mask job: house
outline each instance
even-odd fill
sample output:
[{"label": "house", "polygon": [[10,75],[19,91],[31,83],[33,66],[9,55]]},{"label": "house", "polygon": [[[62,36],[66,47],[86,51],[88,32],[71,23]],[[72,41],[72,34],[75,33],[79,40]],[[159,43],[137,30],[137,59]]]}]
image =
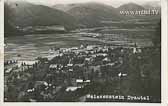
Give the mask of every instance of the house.
[{"label": "house", "polygon": [[141,48],[139,48],[133,47],[133,51],[134,55],[136,53],[141,53],[142,52]]},{"label": "house", "polygon": [[102,60],[105,62],[107,62],[112,61],[107,57]]},{"label": "house", "polygon": [[105,65],[109,66],[113,66],[117,63],[113,62],[115,63],[109,63]]},{"label": "house", "polygon": [[58,65],[56,64],[51,64],[49,67],[50,70],[57,69],[58,67]]},{"label": "house", "polygon": [[97,46],[93,45],[89,45],[85,48],[88,50],[92,50]]},{"label": "house", "polygon": [[27,92],[29,93],[30,92],[34,92],[35,90],[35,88],[31,88],[33,89],[28,89]]},{"label": "house", "polygon": [[83,79],[76,79],[76,83],[83,83]]},{"label": "house", "polygon": [[77,87],[81,87],[80,88],[84,87],[84,86],[89,84],[91,81],[89,80],[77,79],[76,78]]},{"label": "house", "polygon": [[108,55],[109,54],[103,53],[99,53],[95,55],[98,56],[103,56],[104,57]]},{"label": "house", "polygon": [[47,86],[48,86],[48,83],[45,81],[36,81],[34,87],[35,88],[37,88],[42,85]]},{"label": "house", "polygon": [[70,69],[67,71],[72,72],[73,72],[73,69]]},{"label": "house", "polygon": [[82,87],[77,87],[69,86],[71,87],[67,87],[65,91],[67,92],[71,92],[75,91],[79,88],[80,88]]},{"label": "house", "polygon": [[78,47],[72,47],[71,50],[78,50]]},{"label": "house", "polygon": [[128,74],[124,74],[120,72],[118,75],[118,77],[126,77],[127,75]]},{"label": "house", "polygon": [[90,58],[85,58],[85,61],[90,61],[92,59]]},{"label": "house", "polygon": [[87,83],[90,83],[92,81],[89,80],[87,80],[83,82]]},{"label": "house", "polygon": [[72,67],[74,65],[72,64],[67,64],[68,67]]},{"label": "house", "polygon": [[11,72],[12,70],[12,68],[8,68],[10,69],[5,70],[6,75],[7,74]]}]

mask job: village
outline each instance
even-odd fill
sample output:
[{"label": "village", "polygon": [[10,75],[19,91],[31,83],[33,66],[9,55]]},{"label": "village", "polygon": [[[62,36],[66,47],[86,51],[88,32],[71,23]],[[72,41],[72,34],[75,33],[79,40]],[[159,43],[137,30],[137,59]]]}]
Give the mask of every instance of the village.
[{"label": "village", "polygon": [[[144,56],[148,54],[153,48],[148,48],[138,47],[136,44],[131,47],[118,47],[107,45],[80,45],[79,47],[65,48],[61,48],[57,49],[52,47],[48,52],[49,55],[45,57],[39,57],[35,60],[25,61],[21,61],[13,60],[5,62],[5,79],[6,77],[5,88],[6,92],[9,92],[5,96],[6,101],[14,100],[19,101],[17,100],[24,101],[37,101],[41,100],[46,101],[87,101],[86,96],[88,94],[93,94],[97,93],[108,94],[106,93],[121,95],[119,94],[123,94],[122,85],[123,80],[127,80],[133,71],[129,69],[130,65],[128,61],[133,62],[138,71],[134,72],[140,76],[140,78],[144,80],[148,77],[146,73],[142,70],[139,71],[137,67],[144,61]],[[108,85],[108,89],[103,85]]]}]

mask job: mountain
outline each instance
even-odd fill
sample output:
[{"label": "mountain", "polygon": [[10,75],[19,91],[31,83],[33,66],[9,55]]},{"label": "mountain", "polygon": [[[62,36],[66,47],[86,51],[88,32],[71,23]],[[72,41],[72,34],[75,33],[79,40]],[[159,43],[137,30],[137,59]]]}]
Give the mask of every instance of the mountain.
[{"label": "mountain", "polygon": [[129,4],[120,5],[122,6],[118,7],[118,10],[122,11],[121,10],[129,11],[130,10],[131,11],[142,10],[146,9],[144,7],[134,3],[127,3]]},{"label": "mountain", "polygon": [[66,12],[71,9],[75,7],[81,5],[79,4],[57,4],[53,6],[52,7],[52,8],[60,10]]},{"label": "mountain", "polygon": [[59,10],[53,9],[49,7],[41,5],[37,5],[26,2],[16,1],[14,2],[9,2],[5,3],[5,12],[8,16],[6,20],[8,20],[9,23],[17,27],[37,26],[45,26],[56,25],[60,25],[64,26],[67,30],[75,28],[76,24],[76,20],[70,15],[66,13]]},{"label": "mountain", "polygon": [[4,21],[4,32],[5,34],[3,35],[8,36],[14,36],[22,34],[21,33],[21,31],[19,31],[16,27],[15,25],[14,27],[13,23],[12,25],[8,19],[9,19],[8,11],[9,13],[10,11],[8,7],[8,6],[5,5],[4,10],[5,10],[4,13],[4,18],[5,16]]},{"label": "mountain", "polygon": [[108,21],[120,20],[121,18],[118,12],[119,11],[115,11],[117,10],[111,6],[110,6],[103,4],[92,2],[88,2],[90,3],[73,4],[72,6],[72,4],[68,6],[66,7],[68,7],[66,12],[69,14],[70,14],[76,18],[81,25],[82,25],[90,27],[99,26],[103,24],[101,22],[105,20]]},{"label": "mountain", "polygon": [[161,11],[161,1],[150,1],[152,2],[147,2],[142,5],[145,9],[156,9],[160,11]]}]

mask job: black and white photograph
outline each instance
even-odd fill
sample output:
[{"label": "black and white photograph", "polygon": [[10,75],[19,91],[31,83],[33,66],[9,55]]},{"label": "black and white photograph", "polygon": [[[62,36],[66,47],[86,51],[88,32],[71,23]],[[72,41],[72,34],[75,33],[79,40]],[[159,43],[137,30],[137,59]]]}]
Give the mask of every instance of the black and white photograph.
[{"label": "black and white photograph", "polygon": [[161,0],[5,0],[4,3],[4,82],[4,96],[3,98],[4,102],[76,102],[111,102],[134,103],[161,103],[161,51]]}]

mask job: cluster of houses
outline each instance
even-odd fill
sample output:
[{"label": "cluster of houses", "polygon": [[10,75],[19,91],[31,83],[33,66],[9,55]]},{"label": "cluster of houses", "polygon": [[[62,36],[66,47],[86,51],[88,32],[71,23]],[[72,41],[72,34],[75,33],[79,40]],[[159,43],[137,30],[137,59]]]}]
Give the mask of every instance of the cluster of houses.
[{"label": "cluster of houses", "polygon": [[[88,85],[89,85],[93,82],[102,82],[106,80],[106,79],[111,80],[115,77],[119,78],[123,77],[127,77],[127,72],[123,72],[119,69],[124,63],[124,55],[131,54],[141,53],[142,49],[138,47],[121,48],[112,46],[102,45],[82,45],[79,47],[65,48],[61,48],[57,50],[53,49],[49,50],[49,53],[48,58],[45,63],[48,67],[45,79],[40,81],[36,81],[34,86],[31,88],[27,89],[27,93],[30,94],[36,91],[39,86],[44,86],[46,91],[52,88],[54,94],[60,90],[63,86],[66,86],[65,92],[74,92],[79,89],[83,88]],[[10,74],[10,72],[23,72],[28,69],[33,67],[33,65],[42,63],[40,62],[42,61],[38,60],[23,61],[15,60],[5,61],[5,72],[6,74]],[[54,74],[55,76],[53,80],[57,82],[50,81],[52,82],[48,82],[47,77],[52,80]],[[49,95],[44,92],[40,94],[47,98]],[[20,79],[20,76],[16,78]],[[62,84],[59,86],[57,85]],[[51,74],[51,79],[50,77]]]},{"label": "cluster of houses", "polygon": [[11,71],[15,72],[24,71],[29,68],[33,68],[33,65],[38,63],[40,61],[36,60],[7,60],[6,62],[5,60],[4,66],[5,64],[4,71],[5,69],[5,74],[9,74]]},{"label": "cluster of houses", "polygon": [[104,78],[103,73],[105,73],[110,70],[114,70],[109,73],[115,74],[113,75],[117,77],[122,77],[122,76],[126,77],[127,75],[127,73],[125,72],[121,72],[115,71],[115,69],[120,68],[121,65],[124,64],[124,60],[122,56],[127,53],[134,54],[143,52],[141,51],[143,50],[139,47],[120,48],[112,46],[92,45],[88,45],[86,46],[82,45],[79,47],[65,48],[61,48],[58,50],[51,49],[49,52],[55,58],[50,59],[49,70],[49,71],[53,73],[54,72],[58,74],[58,75],[62,73],[69,75],[69,77],[71,84],[74,83],[74,80],[71,80],[75,78],[75,84],[67,86],[66,92],[73,91],[74,91],[87,85],[93,81],[98,81]]}]

